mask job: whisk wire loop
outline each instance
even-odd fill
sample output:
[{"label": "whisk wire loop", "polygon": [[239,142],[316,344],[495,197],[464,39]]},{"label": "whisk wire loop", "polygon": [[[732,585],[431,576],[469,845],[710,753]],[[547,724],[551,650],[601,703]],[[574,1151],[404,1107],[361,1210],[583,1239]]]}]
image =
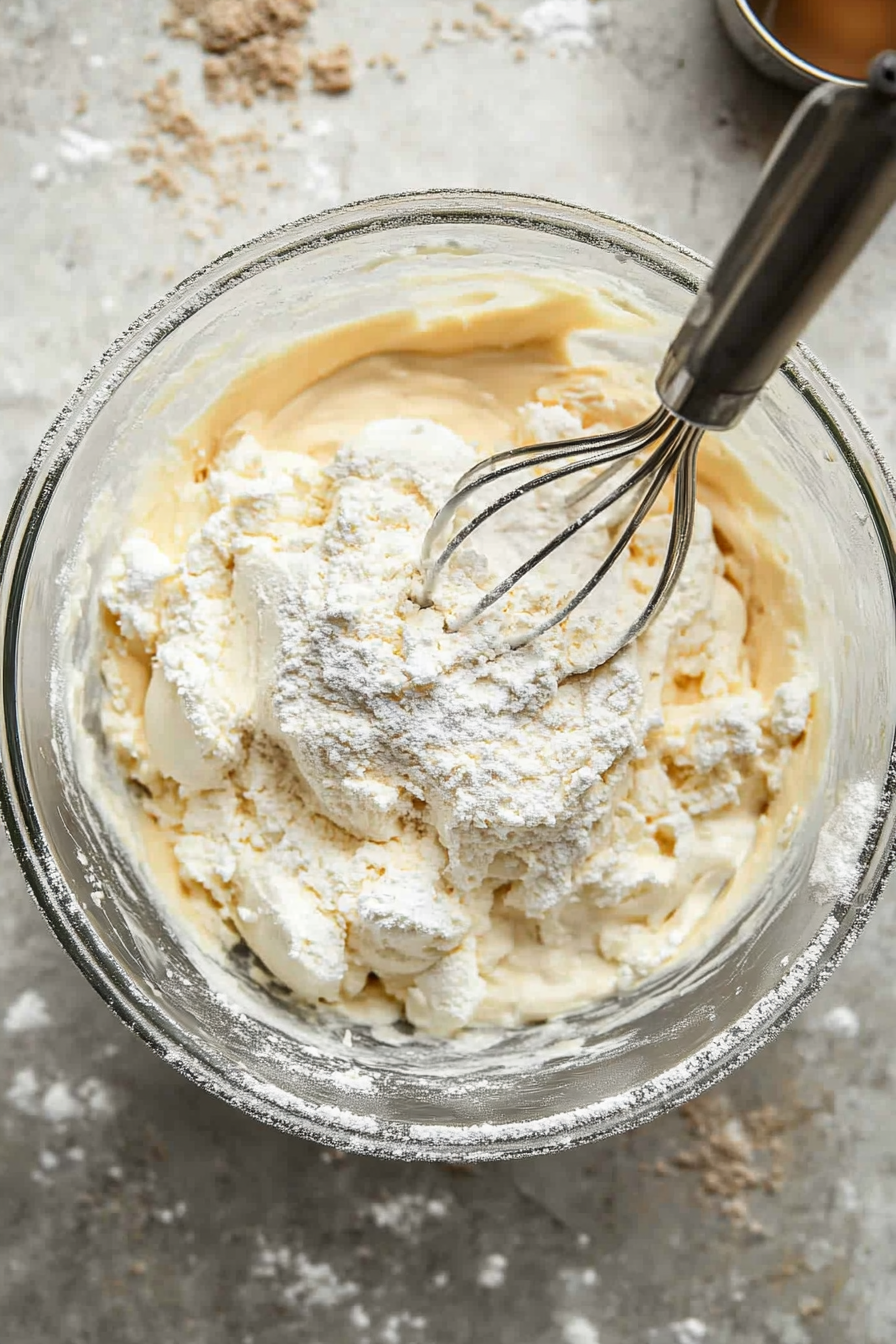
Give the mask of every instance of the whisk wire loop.
[{"label": "whisk wire loop", "polygon": [[[459,479],[452,494],[436,515],[425,536],[422,551],[424,575],[423,604],[429,603],[436,578],[455,552],[470,535],[497,512],[530,492],[569,475],[608,463],[624,460],[647,447],[656,438],[668,415],[660,410],[633,430],[620,431],[597,438],[593,436],[579,439],[504,451],[476,464]],[[433,556],[442,540],[447,534],[460,508],[475,491],[522,470],[543,465],[558,458],[573,459],[567,465],[538,477],[504,494],[480,512],[456,534],[434,561]]]},{"label": "whisk wire loop", "polygon": [[628,547],[656,501],[669,478],[677,471],[669,540],[660,576],[651,595],[635,622],[602,653],[600,663],[605,662],[633,639],[665,605],[681,572],[692,536],[696,502],[696,454],[703,431],[678,422],[654,457],[664,453],[633,514],[594,574],[558,611],[533,629],[521,633],[510,642],[511,648],[520,648],[567,618],[596,588]]},{"label": "whisk wire loop", "polygon": [[[455,491],[431,524],[423,549],[424,576],[423,604],[429,603],[438,576],[461,545],[492,516],[532,491],[595,467],[605,468],[566,501],[567,506],[581,502],[633,462],[637,464],[624,480],[571,522],[480,598],[476,605],[448,627],[455,632],[478,618],[567,541],[630,495],[633,510],[593,575],[561,608],[535,628],[521,633],[510,642],[517,649],[562,621],[589,596],[623,554],[655,504],[668,480],[677,472],[669,542],[657,584],[637,621],[605,656],[610,657],[644,627],[666,601],[683,565],[693,526],[696,497],[696,452],[703,432],[661,409],[632,429],[607,435],[505,451],[470,469],[457,483]],[[504,492],[469,519],[436,554],[437,545],[447,535],[462,505],[480,490],[523,469],[559,461],[559,465]],[[638,456],[649,450],[647,457],[638,464]]]}]

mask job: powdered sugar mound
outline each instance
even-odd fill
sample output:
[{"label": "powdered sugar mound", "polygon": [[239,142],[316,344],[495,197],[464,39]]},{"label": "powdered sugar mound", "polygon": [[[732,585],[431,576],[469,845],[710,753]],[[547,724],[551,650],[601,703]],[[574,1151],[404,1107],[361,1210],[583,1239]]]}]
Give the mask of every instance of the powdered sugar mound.
[{"label": "powdered sugar mound", "polygon": [[173,576],[175,569],[169,559],[144,531],[138,530],[128,537],[107,573],[102,590],[102,598],[108,610],[118,618],[121,631],[126,638],[137,638],[149,645],[153,645],[159,635],[159,623],[156,599],[159,585]]},{"label": "powdered sugar mound", "polygon": [[26,989],[9,1005],[3,1020],[4,1031],[11,1034],[20,1033],[41,1029],[51,1025],[51,1018],[45,1001],[42,995],[33,989]]},{"label": "powdered sugar mound", "polygon": [[410,1022],[436,1035],[449,1035],[474,1018],[476,1009],[484,996],[486,987],[479,971],[475,941],[471,939],[418,976],[415,987],[408,991],[406,1002],[406,1013]]},{"label": "powdered sugar mound", "polygon": [[860,779],[852,784],[821,830],[808,880],[810,896],[821,903],[854,897],[860,879],[859,860],[876,814],[879,793],[871,779]]},{"label": "powdered sugar mound", "polygon": [[596,29],[607,26],[611,19],[611,7],[607,0],[595,4],[588,0],[543,0],[523,11],[520,17],[520,26],[535,39],[562,49],[586,49],[594,46]]},{"label": "powdered sugar mound", "polygon": [[554,441],[563,441],[583,436],[584,432],[581,417],[559,404],[545,404],[536,401],[525,405],[522,410],[530,434],[535,443],[548,443]]},{"label": "powdered sugar mound", "polygon": [[806,677],[795,677],[779,686],[772,699],[771,729],[777,739],[783,742],[791,742],[797,740],[805,730],[809,716],[811,703],[811,686]]}]

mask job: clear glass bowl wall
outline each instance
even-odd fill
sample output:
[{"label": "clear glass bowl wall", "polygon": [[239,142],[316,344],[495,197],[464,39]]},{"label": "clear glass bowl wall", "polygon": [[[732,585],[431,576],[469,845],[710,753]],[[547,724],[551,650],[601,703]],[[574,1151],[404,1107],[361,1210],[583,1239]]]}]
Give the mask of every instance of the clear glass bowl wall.
[{"label": "clear glass bowl wall", "polygon": [[[392,1156],[435,1159],[505,1157],[559,1148],[634,1125],[690,1096],[740,1062],[777,1029],[831,969],[859,930],[883,883],[893,840],[892,773],[896,693],[894,621],[894,494],[874,447],[842,395],[808,353],[799,350],[731,441],[737,453],[763,454],[785,497],[784,538],[805,585],[830,734],[816,789],[787,854],[715,944],[626,997],[579,1012],[561,1022],[498,1033],[457,1044],[410,1039],[399,1046],[361,1028],[344,1044],[345,1021],[281,1006],[254,985],[237,959],[221,966],[163,912],[122,838],[109,829],[77,774],[64,766],[69,725],[51,707],[52,664],[90,668],[98,576],[121,535],[94,537],[76,618],[58,635],[85,520],[99,492],[111,492],[123,531],[133,484],[163,437],[186,426],[245,365],[337,323],[424,301],[452,274],[485,270],[555,274],[629,294],[676,324],[707,267],[685,249],[625,223],[550,202],[484,193],[450,192],[377,200],[337,210],[253,241],[183,283],[116,342],[54,424],[17,499],[2,546],[4,812],[14,845],[38,901],[61,942],[101,994],[159,1052],[202,1085],[259,1118],[341,1147]],[[847,790],[862,778],[872,780],[879,806],[862,838],[859,889],[815,900],[806,881],[819,830]],[[85,729],[95,735],[95,696],[87,695]]]}]

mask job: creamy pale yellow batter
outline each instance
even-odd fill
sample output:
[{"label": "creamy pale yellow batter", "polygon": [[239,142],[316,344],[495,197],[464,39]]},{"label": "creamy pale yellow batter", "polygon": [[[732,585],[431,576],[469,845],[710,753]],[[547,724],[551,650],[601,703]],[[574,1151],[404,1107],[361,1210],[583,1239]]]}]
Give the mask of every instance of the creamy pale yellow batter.
[{"label": "creamy pale yellow batter", "polygon": [[[709,436],[700,451],[700,507],[689,564],[669,607],[634,648],[598,668],[602,644],[650,592],[668,533],[670,500],[663,497],[609,584],[560,627],[515,653],[505,639],[521,619],[543,610],[567,580],[562,568],[508,598],[473,628],[450,635],[445,623],[565,519],[563,500],[536,490],[523,514],[449,574],[432,611],[418,607],[420,543],[432,514],[469,463],[504,446],[631,425],[653,404],[647,371],[594,355],[586,334],[616,326],[649,329],[650,316],[558,282],[473,276],[428,311],[400,312],[329,331],[244,374],[146,473],[127,537],[105,580],[104,731],[124,776],[145,789],[143,840],[160,880],[197,910],[218,912],[223,936],[242,935],[272,974],[304,998],[363,1016],[386,1003],[429,1032],[447,1035],[470,1023],[537,1020],[624,988],[705,942],[793,827],[813,691],[800,586],[772,539],[777,511],[731,451]],[[614,521],[592,528],[577,563],[594,568],[612,539]]]}]

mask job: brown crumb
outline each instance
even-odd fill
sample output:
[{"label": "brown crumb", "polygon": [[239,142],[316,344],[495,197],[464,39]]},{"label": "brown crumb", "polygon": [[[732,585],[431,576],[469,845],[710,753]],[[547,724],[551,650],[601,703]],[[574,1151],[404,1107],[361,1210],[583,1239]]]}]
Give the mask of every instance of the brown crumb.
[{"label": "brown crumb", "polygon": [[784,1261],[779,1267],[768,1275],[769,1282],[776,1284],[781,1283],[795,1277],[806,1270],[806,1262],[801,1258]]},{"label": "brown crumb", "polygon": [[199,171],[210,172],[213,147],[208,136],[184,104],[180,93],[178,74],[172,71],[159,79],[149,91],[141,96],[141,100],[149,116],[152,130],[157,137],[167,137],[178,146],[182,160]]},{"label": "brown crumb", "polygon": [[174,0],[172,13],[163,25],[172,36],[196,42],[208,55],[203,70],[208,97],[214,102],[236,102],[248,107],[257,98],[271,93],[281,97],[294,95],[304,69],[304,60],[295,40],[315,5],[315,0]]},{"label": "brown crumb", "polygon": [[509,30],[512,25],[511,20],[507,16],[500,14],[492,4],[483,2],[485,0],[477,0],[473,7],[475,12],[485,18],[493,27],[498,29]]},{"label": "brown crumb", "polygon": [[89,101],[87,93],[83,91],[77,95],[74,106],[74,115],[78,117],[85,115],[88,110],[89,105]]},{"label": "brown crumb", "polygon": [[176,199],[183,195],[183,189],[180,183],[170,170],[162,167],[157,167],[137,179],[138,184],[147,187],[153,200],[165,197],[172,199]]},{"label": "brown crumb", "polygon": [[346,44],[340,44],[326,51],[317,52],[309,58],[309,65],[313,79],[313,87],[316,91],[334,95],[349,91],[353,85],[352,66],[352,52]]},{"label": "brown crumb", "polygon": [[210,55],[204,63],[203,70],[206,88],[210,100],[215,103],[236,102],[248,108],[256,98],[272,93],[279,97],[293,97],[304,72],[303,56],[296,45],[272,33],[255,37],[225,54]]},{"label": "brown crumb", "polygon": [[[673,1168],[698,1172],[702,1191],[730,1222],[757,1236],[766,1235],[764,1227],[752,1217],[748,1195],[757,1190],[775,1194],[785,1181],[788,1150],[783,1136],[784,1132],[803,1120],[809,1112],[799,1107],[792,1115],[772,1106],[766,1106],[737,1115],[726,1095],[713,1092],[682,1107],[680,1113],[687,1124],[693,1142],[677,1150],[670,1160]],[[661,1162],[653,1168],[658,1175],[667,1164]]]},{"label": "brown crumb", "polygon": [[176,0],[177,6],[183,11],[188,10],[195,14],[199,36],[204,50],[208,52],[227,54],[244,44],[262,36],[282,36],[303,27],[314,4],[304,0],[203,0]]},{"label": "brown crumb", "polygon": [[806,1319],[819,1317],[824,1314],[825,1307],[823,1301],[816,1297],[805,1297],[800,1300],[799,1307],[799,1313],[802,1318]]}]

